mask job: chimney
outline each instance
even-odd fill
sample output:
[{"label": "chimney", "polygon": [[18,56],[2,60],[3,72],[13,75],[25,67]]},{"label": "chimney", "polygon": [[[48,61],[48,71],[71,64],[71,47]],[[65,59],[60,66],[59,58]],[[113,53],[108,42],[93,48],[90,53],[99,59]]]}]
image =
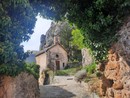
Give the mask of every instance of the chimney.
[{"label": "chimney", "polygon": [[59,35],[54,35],[54,44],[60,43],[60,39]]}]

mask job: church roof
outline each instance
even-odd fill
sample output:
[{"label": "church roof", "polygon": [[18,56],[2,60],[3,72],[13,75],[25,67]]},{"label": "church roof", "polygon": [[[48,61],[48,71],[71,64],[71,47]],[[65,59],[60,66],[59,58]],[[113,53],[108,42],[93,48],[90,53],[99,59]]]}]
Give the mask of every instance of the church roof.
[{"label": "church roof", "polygon": [[55,43],[57,44],[54,44],[49,47],[45,48],[37,53],[36,56],[38,56],[46,52],[57,45],[61,46],[66,52],[67,52],[65,48],[59,43]]}]

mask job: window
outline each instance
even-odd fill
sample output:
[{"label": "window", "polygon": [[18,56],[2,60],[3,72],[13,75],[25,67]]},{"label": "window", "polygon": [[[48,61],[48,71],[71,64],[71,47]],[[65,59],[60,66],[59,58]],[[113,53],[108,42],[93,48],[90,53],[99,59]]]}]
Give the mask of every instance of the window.
[{"label": "window", "polygon": [[58,56],[60,55],[56,54],[56,58],[60,57]]},{"label": "window", "polygon": [[65,67],[65,63],[63,63],[63,67]]}]

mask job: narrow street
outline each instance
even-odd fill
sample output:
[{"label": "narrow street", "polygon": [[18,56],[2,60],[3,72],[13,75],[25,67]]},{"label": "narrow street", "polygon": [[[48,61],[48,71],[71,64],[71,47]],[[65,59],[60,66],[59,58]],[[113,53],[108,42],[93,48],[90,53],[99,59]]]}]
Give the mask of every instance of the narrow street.
[{"label": "narrow street", "polygon": [[82,82],[81,84],[76,82],[77,81],[75,81],[73,76],[55,76],[54,81],[52,84],[48,85],[43,85],[45,86],[40,85],[40,98],[99,98],[94,94],[90,94],[88,85],[87,84]]}]

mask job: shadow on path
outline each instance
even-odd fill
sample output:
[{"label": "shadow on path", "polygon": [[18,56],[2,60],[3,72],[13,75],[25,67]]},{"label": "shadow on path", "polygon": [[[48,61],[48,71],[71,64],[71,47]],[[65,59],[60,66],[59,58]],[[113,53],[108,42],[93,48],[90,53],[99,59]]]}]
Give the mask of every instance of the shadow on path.
[{"label": "shadow on path", "polygon": [[40,91],[41,95],[40,93],[40,98],[71,98],[76,96],[76,95],[60,87],[56,86],[44,85],[45,86],[40,85]]}]

